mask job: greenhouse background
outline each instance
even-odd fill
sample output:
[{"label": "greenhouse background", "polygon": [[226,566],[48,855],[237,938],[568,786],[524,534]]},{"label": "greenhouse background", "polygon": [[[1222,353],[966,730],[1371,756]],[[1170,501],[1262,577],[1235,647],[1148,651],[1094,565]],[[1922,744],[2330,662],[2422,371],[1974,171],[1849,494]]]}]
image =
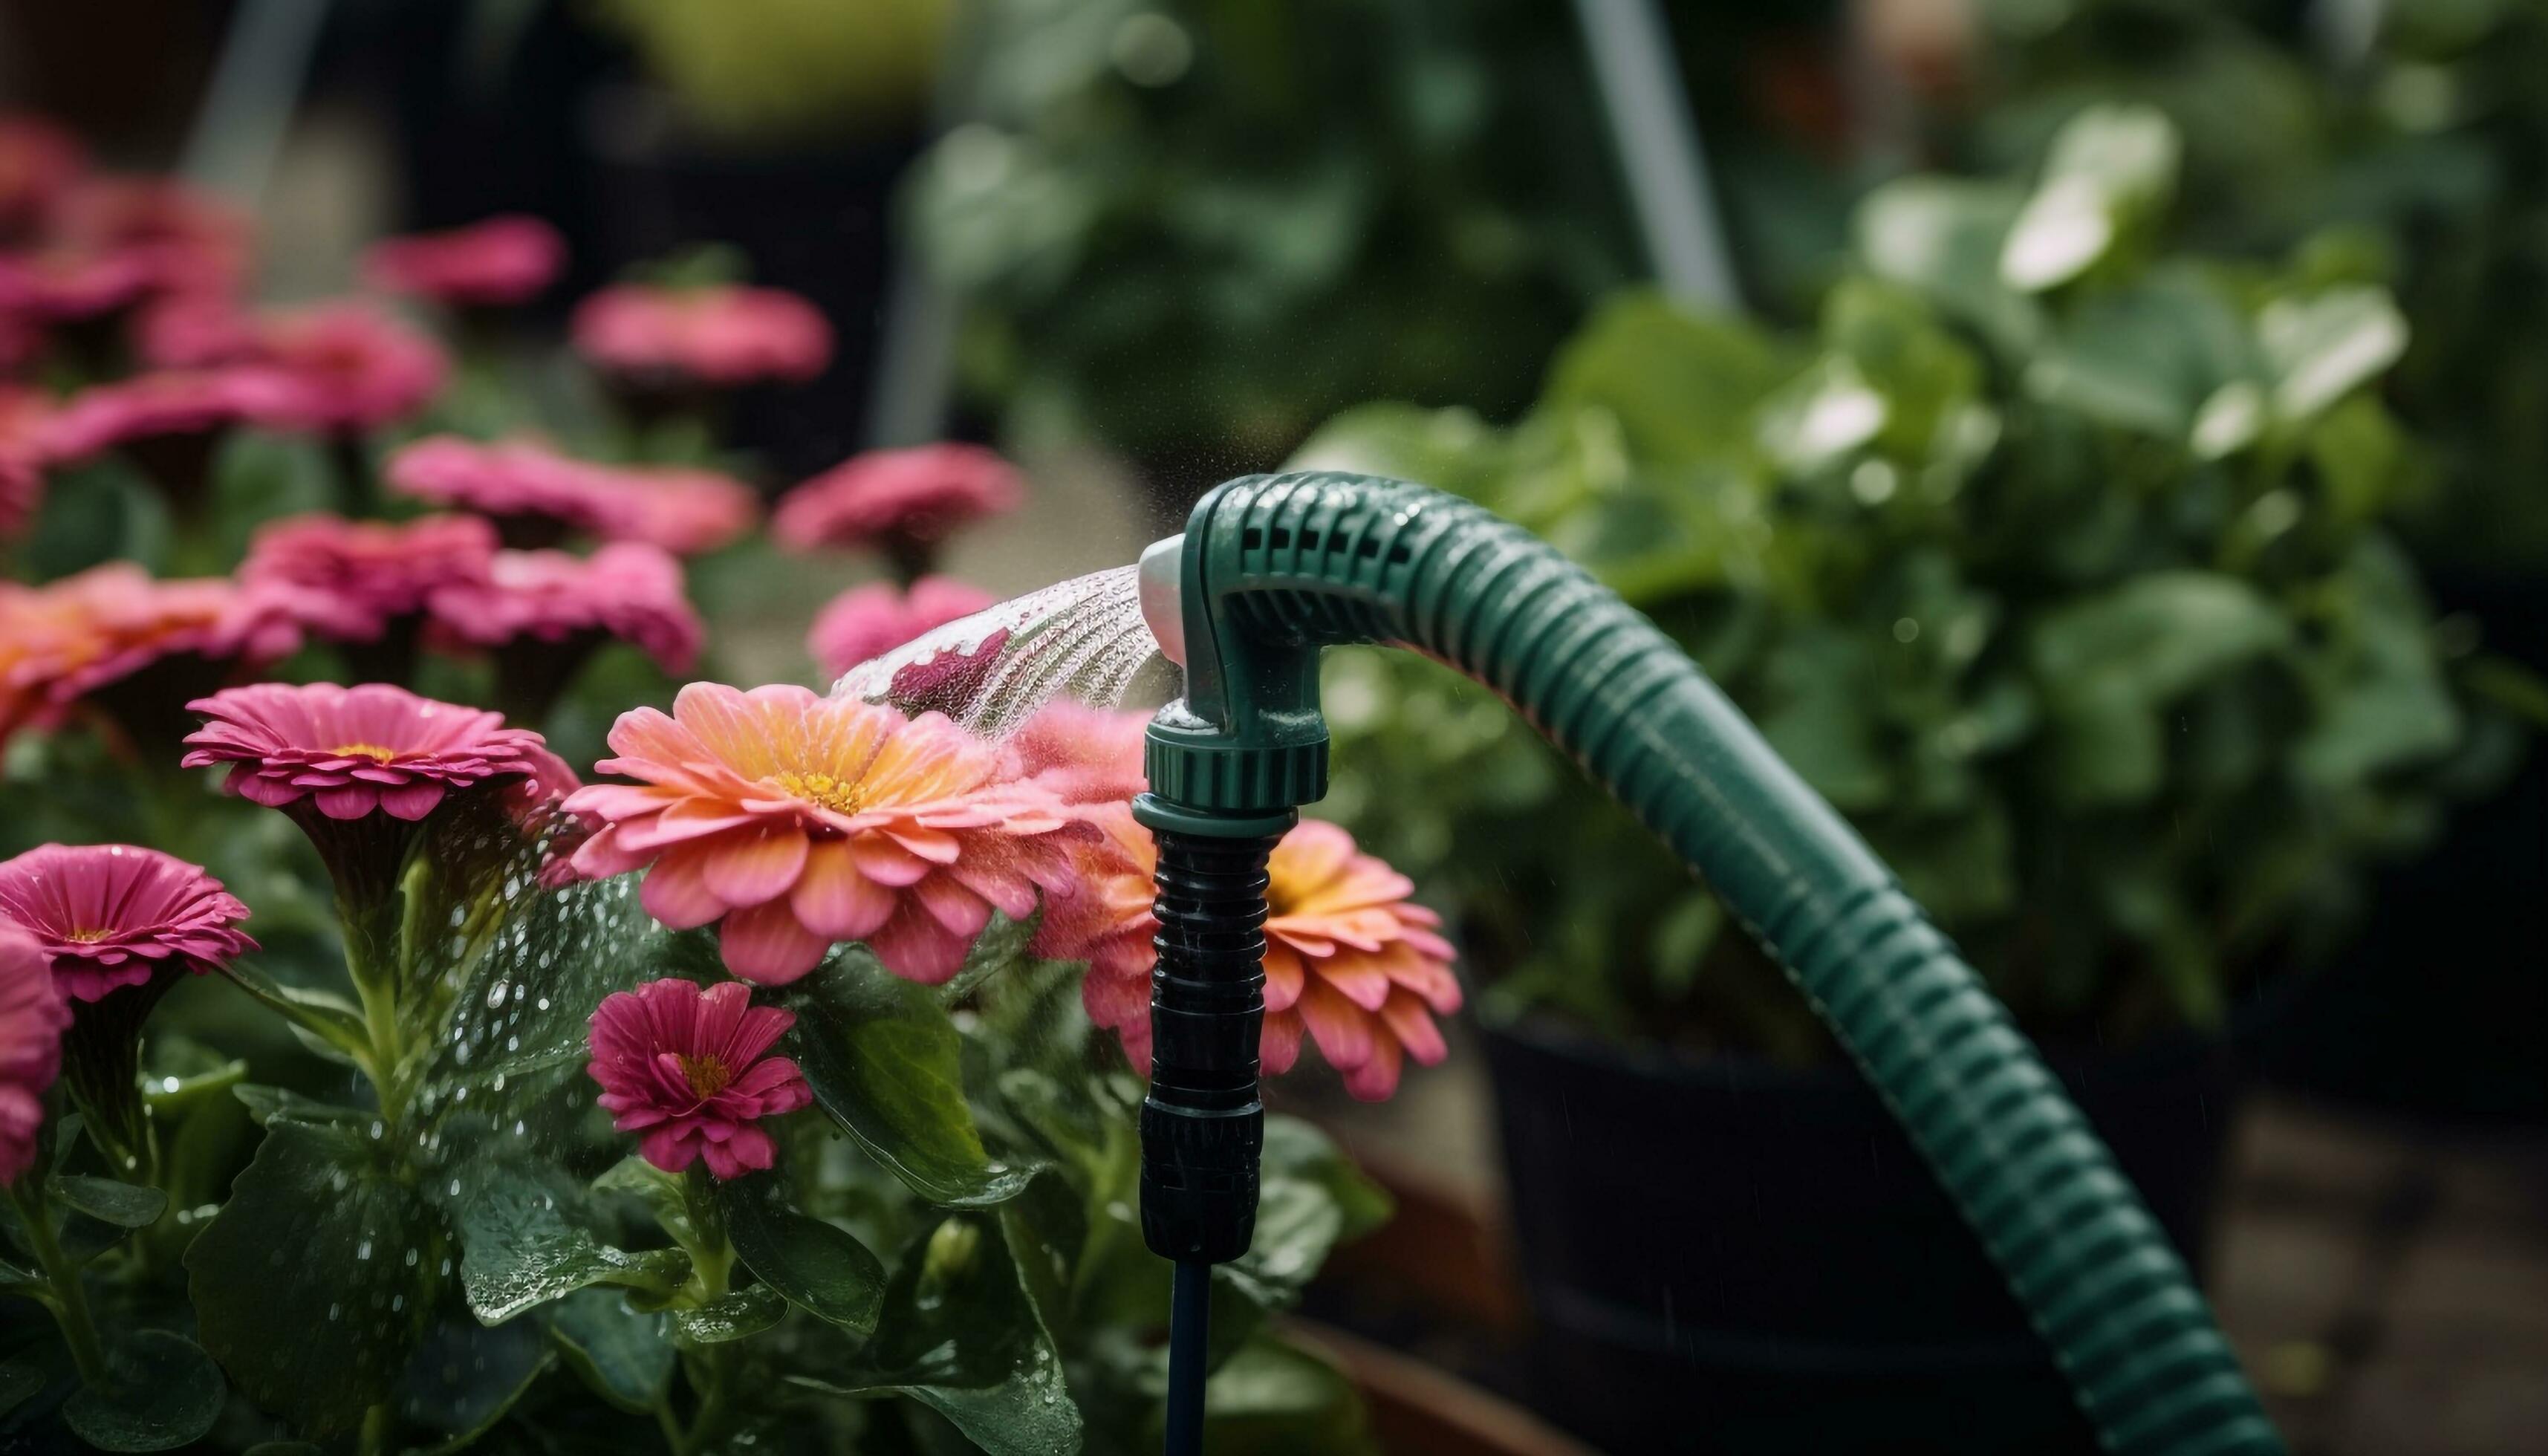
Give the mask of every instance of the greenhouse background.
[{"label": "greenhouse background", "polygon": [[1143,1248],[1153,972],[1178,935],[1144,724],[1184,680],[1132,607],[1133,564],[1224,480],[1284,471],[1386,476],[1461,497],[1549,543],[1698,664],[1980,972],[2193,1275],[2286,1450],[2493,1454],[2548,1444],[2548,2],[2512,0],[0,0],[0,1451],[1174,1453],[1181,1361],[1205,1361],[1200,1450],[1526,1454],[2140,1449],[2077,1404],[2038,1322],[1844,1042],[1738,915],[1450,651],[1324,654],[1325,794],[1265,834],[1263,1167],[1251,1248],[1209,1275],[1210,1343],[1171,1336],[1171,1264]]}]

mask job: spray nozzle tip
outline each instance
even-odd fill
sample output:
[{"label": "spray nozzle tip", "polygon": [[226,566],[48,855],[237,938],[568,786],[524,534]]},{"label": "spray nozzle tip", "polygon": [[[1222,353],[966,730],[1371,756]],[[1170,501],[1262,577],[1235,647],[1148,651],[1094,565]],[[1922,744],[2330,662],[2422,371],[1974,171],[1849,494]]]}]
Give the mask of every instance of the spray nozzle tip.
[{"label": "spray nozzle tip", "polygon": [[1141,553],[1138,566],[1138,598],[1143,620],[1164,656],[1181,668],[1187,665],[1181,600],[1182,559],[1185,536],[1181,533],[1152,543]]}]

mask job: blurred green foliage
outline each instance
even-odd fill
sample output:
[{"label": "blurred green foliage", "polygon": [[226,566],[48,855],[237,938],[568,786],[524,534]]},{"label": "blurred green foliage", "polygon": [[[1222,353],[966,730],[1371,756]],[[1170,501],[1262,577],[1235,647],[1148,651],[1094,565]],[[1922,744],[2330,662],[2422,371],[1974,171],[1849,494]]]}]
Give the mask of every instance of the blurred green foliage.
[{"label": "blurred green foliage", "polygon": [[1974,91],[1948,121],[1941,139],[1951,152],[1985,169],[2035,154],[2061,119],[2102,98],[2149,105],[2172,117],[2186,139],[2178,233],[2193,245],[2260,255],[2325,232],[2395,291],[2413,327],[2411,348],[2385,386],[2393,406],[2426,441],[2445,482],[2405,522],[2421,555],[2455,568],[2515,569],[2548,563],[2548,416],[2537,406],[2548,387],[2548,5],[2538,0],[2427,0],[2382,5],[2305,7],[2252,0],[1991,0],[1979,7],[1984,44]]},{"label": "blurred green foliage", "polygon": [[584,0],[596,21],[631,42],[649,72],[674,92],[690,119],[714,134],[754,140],[789,139],[810,135],[835,135],[843,128],[903,132],[916,125],[931,96],[952,9],[948,0]]},{"label": "blurred green foliage", "polygon": [[1523,407],[1548,353],[1598,295],[1624,281],[1629,248],[1567,7],[1503,0],[1309,0],[1275,7],[1248,0],[983,0],[974,116],[924,157],[915,186],[919,246],[930,266],[969,307],[961,360],[969,388],[1008,407],[1014,426],[1085,429],[1154,472],[1178,472],[1196,489],[1237,468],[1270,464],[1338,408],[1379,397],[1467,404],[1501,416]]},{"label": "blurred green foliage", "polygon": [[[2348,249],[2313,248],[2274,268],[2205,262],[2157,247],[2184,144],[2159,112],[2104,106],[2074,118],[2027,183],[1910,177],[1875,191],[1859,211],[1854,264],[1825,297],[1817,330],[1795,338],[1632,296],[1615,302],[1558,357],[1540,403],[1518,426],[1497,430],[1468,413],[1384,405],[1347,413],[1313,438],[1298,463],[1402,476],[1460,492],[1541,533],[1637,604],[1697,657],[1812,783],[1845,811],[2037,1031],[2087,1038],[2219,1023],[2244,980],[2342,935],[2370,862],[2428,842],[2450,797],[2502,771],[2519,734],[2475,692],[2519,698],[2519,672],[2470,658],[2467,624],[2437,621],[2385,522],[2427,485],[2428,461],[2377,394],[2409,341],[2399,310]],[[1337,654],[1326,694],[1338,742],[1332,810],[1457,913],[1475,961],[1500,975],[1490,1009],[1555,1003],[1605,1029],[1807,1057],[1822,1045],[1807,1013],[1699,887],[1486,694],[1427,663]]]}]

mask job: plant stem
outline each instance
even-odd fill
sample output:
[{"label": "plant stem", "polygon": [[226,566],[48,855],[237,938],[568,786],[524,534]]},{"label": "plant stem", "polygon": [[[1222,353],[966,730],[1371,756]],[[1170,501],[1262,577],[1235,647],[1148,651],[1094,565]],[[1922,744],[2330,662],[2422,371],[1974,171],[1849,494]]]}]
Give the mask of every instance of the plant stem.
[{"label": "plant stem", "polygon": [[361,1456],[379,1456],[388,1450],[392,1409],[387,1403],[367,1408],[360,1430],[357,1449]]},{"label": "plant stem", "polygon": [[50,1304],[84,1385],[101,1386],[108,1372],[104,1351],[88,1306],[79,1268],[71,1263],[61,1247],[45,1203],[42,1176],[30,1174],[11,1185],[9,1192],[19,1211],[29,1241],[51,1290]]}]

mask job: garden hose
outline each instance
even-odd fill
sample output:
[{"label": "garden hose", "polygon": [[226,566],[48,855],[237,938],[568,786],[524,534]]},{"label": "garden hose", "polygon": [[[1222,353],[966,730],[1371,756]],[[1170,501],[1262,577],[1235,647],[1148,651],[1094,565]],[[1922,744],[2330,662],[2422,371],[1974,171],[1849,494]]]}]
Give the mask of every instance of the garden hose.
[{"label": "garden hose", "polygon": [[1402,645],[1448,663],[1501,693],[1669,844],[1780,961],[1902,1126],[2006,1279],[2108,1450],[2141,1456],[2273,1452],[2282,1448],[2182,1262],[2097,1138],[1974,972],[1839,815],[1794,774],[1677,645],[1549,544],[1464,500],[1404,483],[1336,473],[1232,480],[1197,503],[1184,536],[1143,558],[1144,614],[1168,655],[1186,668],[1186,694],[1155,717],[1145,740],[1149,788],[1135,810],[1160,839],[1159,969],[1153,981],[1154,1080],[1143,1114],[1143,1226],[1152,1249],[1184,1263],[1226,1261],[1246,1247],[1260,1132],[1252,1030],[1261,1016],[1261,937],[1264,850],[1298,808],[1324,792],[1327,741],[1317,698],[1319,651],[1348,642]]}]

